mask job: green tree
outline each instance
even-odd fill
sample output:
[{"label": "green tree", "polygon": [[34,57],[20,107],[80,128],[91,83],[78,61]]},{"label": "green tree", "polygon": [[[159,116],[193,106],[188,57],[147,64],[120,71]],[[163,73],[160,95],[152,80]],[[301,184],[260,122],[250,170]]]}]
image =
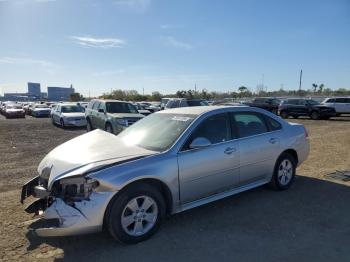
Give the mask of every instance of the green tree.
[{"label": "green tree", "polygon": [[79,101],[83,101],[84,100],[83,96],[79,93],[73,93],[71,94],[70,95],[70,101],[75,102]]}]

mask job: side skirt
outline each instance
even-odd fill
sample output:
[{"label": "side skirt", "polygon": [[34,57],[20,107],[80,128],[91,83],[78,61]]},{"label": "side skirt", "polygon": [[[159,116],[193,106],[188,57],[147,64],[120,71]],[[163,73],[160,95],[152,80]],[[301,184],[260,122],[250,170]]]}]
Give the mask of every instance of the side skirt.
[{"label": "side skirt", "polygon": [[222,199],[242,192],[261,186],[270,182],[264,179],[265,180],[260,180],[256,182],[252,183],[236,188],[216,194],[197,200],[181,205],[177,208],[174,210],[173,214],[177,213],[203,205],[210,203],[214,201]]}]

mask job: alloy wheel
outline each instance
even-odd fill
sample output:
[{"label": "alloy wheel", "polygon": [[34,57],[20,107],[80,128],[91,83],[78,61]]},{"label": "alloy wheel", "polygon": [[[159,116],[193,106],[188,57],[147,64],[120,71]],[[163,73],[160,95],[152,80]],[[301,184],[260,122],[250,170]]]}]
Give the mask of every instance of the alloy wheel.
[{"label": "alloy wheel", "polygon": [[293,165],[289,159],[286,159],[281,162],[279,167],[278,170],[278,174],[277,176],[279,183],[283,186],[287,185],[291,180],[293,176]]}]

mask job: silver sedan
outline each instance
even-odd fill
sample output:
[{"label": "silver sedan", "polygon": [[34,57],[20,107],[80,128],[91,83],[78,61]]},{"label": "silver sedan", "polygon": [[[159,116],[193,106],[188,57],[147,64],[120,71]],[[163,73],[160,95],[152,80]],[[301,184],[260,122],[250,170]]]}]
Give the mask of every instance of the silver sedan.
[{"label": "silver sedan", "polygon": [[309,151],[308,135],[303,125],[288,122],[264,110],[248,107],[205,106],[173,109],[155,113],[139,121],[116,137],[98,129],[71,140],[57,147],[44,158],[38,168],[39,175],[23,186],[21,199],[22,203],[28,195],[33,195],[38,199],[25,210],[30,213],[38,213],[44,211],[43,216],[52,226],[35,229],[36,234],[40,236],[61,236],[95,232],[106,228],[115,239],[125,243],[134,243],[145,240],[154,234],[167,214],[173,214],[251,189],[266,184],[277,190],[285,190],[291,186],[297,167],[307,158]]},{"label": "silver sedan", "polygon": [[76,104],[57,104],[51,111],[51,117],[53,125],[57,124],[64,128],[68,126],[72,126],[81,127],[86,126],[87,122],[85,116],[85,110],[83,107]]}]

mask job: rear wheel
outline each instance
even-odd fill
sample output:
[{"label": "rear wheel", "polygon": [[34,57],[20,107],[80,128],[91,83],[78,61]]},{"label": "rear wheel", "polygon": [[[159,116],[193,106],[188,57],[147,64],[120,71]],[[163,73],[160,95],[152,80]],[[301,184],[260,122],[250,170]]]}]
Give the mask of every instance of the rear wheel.
[{"label": "rear wheel", "polygon": [[86,129],[87,127],[87,132],[89,132],[93,130],[94,130],[94,129],[91,123],[90,119],[87,119],[87,124]]},{"label": "rear wheel", "polygon": [[113,135],[114,131],[113,133],[113,128],[111,124],[109,123],[107,123],[105,127],[105,131],[109,132],[107,133],[112,133]]},{"label": "rear wheel", "polygon": [[320,115],[317,111],[313,111],[310,116],[311,118],[311,119],[315,120],[319,120],[320,119]]},{"label": "rear wheel", "polygon": [[65,128],[64,120],[61,118],[60,120],[60,124],[62,128]]},{"label": "rear wheel", "polygon": [[112,202],[107,212],[108,216],[106,221],[107,223],[108,230],[113,237],[117,240],[124,243],[131,244],[146,240],[152,236],[158,229],[165,215],[165,202],[162,195],[157,188],[145,183],[140,183],[129,187],[120,193]]},{"label": "rear wheel", "polygon": [[295,115],[294,114],[293,118],[296,119],[299,117]]},{"label": "rear wheel", "polygon": [[272,109],[271,112],[272,113],[276,115],[278,115],[278,110],[276,109]]},{"label": "rear wheel", "polygon": [[287,111],[282,111],[280,114],[281,117],[285,119],[286,119],[290,116],[289,115]]},{"label": "rear wheel", "polygon": [[295,176],[296,170],[296,162],[293,156],[287,153],[283,153],[278,159],[275,166],[274,173],[269,184],[273,189],[278,190],[285,190],[289,188],[293,182]]}]

